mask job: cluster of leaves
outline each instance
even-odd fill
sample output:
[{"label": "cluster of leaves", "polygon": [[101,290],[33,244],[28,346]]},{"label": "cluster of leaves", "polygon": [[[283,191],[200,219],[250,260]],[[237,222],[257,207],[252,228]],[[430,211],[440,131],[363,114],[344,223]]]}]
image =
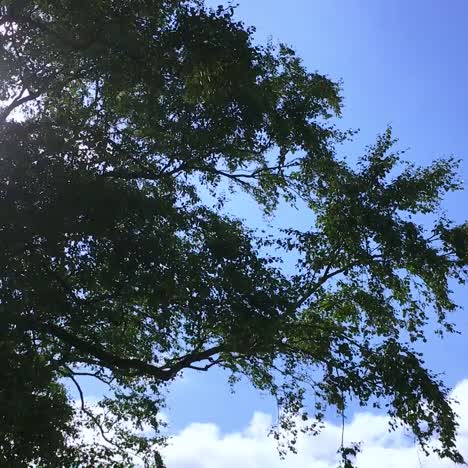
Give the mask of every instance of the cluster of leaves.
[{"label": "cluster of leaves", "polygon": [[[439,455],[461,463],[455,444],[457,423],[443,383],[425,367],[413,343],[425,339],[425,324],[437,319],[442,331],[454,331],[447,315],[457,308],[450,297],[450,280],[466,281],[468,225],[454,226],[437,211],[444,193],[457,189],[455,160],[440,160],[425,169],[402,162],[389,129],[353,168],[336,155],[336,146],[349,136],[328,122],[340,113],[339,86],[323,75],[308,72],[290,48],[257,45],[253,40],[254,30],[235,20],[233,8],[209,9],[197,0],[89,0],[66,2],[59,0],[3,0],[0,9],[0,97],[4,103],[0,113],[0,346],[3,363],[0,396],[0,446],[4,464],[54,466],[75,460],[85,464],[131,462],[135,454],[156,466],[163,466],[157,450],[162,443],[158,413],[164,405],[164,387],[187,369],[205,371],[217,366],[248,377],[257,388],[271,392],[281,409],[275,436],[290,435],[286,447],[293,449],[299,420],[311,421],[310,430],[316,430],[329,404],[344,412],[349,400],[384,405],[394,420],[408,426],[426,451],[434,439]],[[218,197],[224,183],[245,192],[271,216],[280,202],[299,207],[310,220],[309,230],[286,229],[276,238],[255,232],[222,209],[204,202],[203,191]],[[80,385],[81,376],[92,376],[110,387],[99,412],[89,407]],[[105,442],[77,445],[76,433],[84,427],[98,428]],[[293,252],[298,261],[292,275],[278,260],[282,253]],[[431,230],[412,219],[412,215],[431,214]],[[77,406],[63,388],[66,380],[78,391]],[[346,465],[356,449],[341,449]],[[149,426],[155,431],[149,437],[142,430]]]}]

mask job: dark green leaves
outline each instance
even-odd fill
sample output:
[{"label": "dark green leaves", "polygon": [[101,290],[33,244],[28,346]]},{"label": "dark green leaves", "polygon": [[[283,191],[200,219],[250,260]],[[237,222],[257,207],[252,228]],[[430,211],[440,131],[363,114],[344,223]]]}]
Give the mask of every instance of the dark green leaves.
[{"label": "dark green leaves", "polygon": [[[293,450],[298,420],[309,421],[309,429],[316,433],[328,405],[343,414],[351,397],[363,404],[387,405],[388,414],[411,429],[423,448],[438,438],[441,457],[462,461],[455,447],[456,420],[448,401],[448,390],[424,366],[411,344],[426,339],[426,325],[436,319],[445,331],[454,331],[448,316],[455,308],[449,289],[450,280],[466,281],[467,229],[439,216],[438,206],[445,192],[458,189],[455,160],[440,160],[423,169],[404,162],[389,128],[353,167],[337,156],[338,144],[353,134],[339,131],[328,120],[341,113],[339,86],[323,75],[308,72],[290,47],[255,44],[252,29],[234,19],[232,8],[207,9],[201,1],[156,0],[72,2],[31,0],[1,3],[0,91],[4,101],[0,124],[0,342],[6,361],[0,418],[6,463],[40,462],[44,467],[78,458],[91,466],[100,462],[133,463],[135,455],[162,467],[158,450],[161,445],[159,411],[164,405],[166,386],[184,371],[207,371],[216,365],[231,372],[231,382],[245,374],[257,388],[272,394],[282,411],[275,436],[289,436],[286,446]],[[279,204],[296,206],[310,222],[305,230],[285,229],[279,238],[251,229],[222,208],[226,189],[233,195],[241,190],[271,216]],[[81,384],[83,377],[93,377],[108,389],[99,405],[88,405]],[[72,436],[85,426],[102,433],[101,444],[83,445]],[[12,408],[29,408],[12,426],[11,394],[18,396]],[[341,448],[344,466],[349,466],[358,447]],[[293,269],[284,267],[280,260],[287,254],[298,261]],[[30,425],[29,415],[42,415],[40,430]],[[76,403],[64,392],[64,378],[75,393]]]}]

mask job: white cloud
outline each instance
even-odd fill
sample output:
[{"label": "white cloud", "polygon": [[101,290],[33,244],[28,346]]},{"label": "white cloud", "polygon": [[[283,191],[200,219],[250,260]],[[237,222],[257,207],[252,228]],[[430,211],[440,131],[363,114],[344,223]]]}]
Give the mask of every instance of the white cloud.
[{"label": "white cloud", "polygon": [[[271,422],[271,416],[257,412],[253,416],[248,426],[242,431],[223,434],[216,424],[207,424],[193,423],[178,433],[171,439],[170,444],[163,452],[168,468],[320,468],[337,468],[337,456],[336,451],[340,444],[342,427],[327,422],[322,433],[317,437],[301,436],[297,442],[298,455],[290,455],[284,460],[279,460],[275,441],[267,435]],[[455,466],[452,462],[441,460],[435,456],[425,457],[422,452],[414,447],[410,438],[402,431],[389,433],[386,417],[363,412],[357,414],[345,427],[345,436],[348,442],[363,442],[363,452],[357,456],[357,465],[361,468],[443,468]],[[460,417],[459,448],[468,459],[468,380],[464,380],[455,387],[453,395],[459,403],[455,408]]]}]

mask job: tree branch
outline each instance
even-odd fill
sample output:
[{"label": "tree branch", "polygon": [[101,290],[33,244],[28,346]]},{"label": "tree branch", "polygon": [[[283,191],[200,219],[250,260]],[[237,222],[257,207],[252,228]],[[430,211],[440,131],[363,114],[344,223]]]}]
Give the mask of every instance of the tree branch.
[{"label": "tree branch", "polygon": [[30,93],[26,96],[22,96],[26,90],[24,87],[22,90],[14,100],[8,105],[1,110],[0,115],[0,120],[2,123],[5,122],[13,110],[22,105],[37,98],[45,91],[46,87],[43,87],[36,91],[37,92]]},{"label": "tree branch", "polygon": [[111,369],[116,368],[126,371],[136,371],[141,374],[146,376],[150,376],[163,381],[168,381],[174,378],[180,371],[196,362],[205,360],[215,355],[224,350],[224,345],[217,345],[207,349],[198,352],[190,353],[162,367],[158,367],[138,359],[132,358],[124,358],[116,355],[106,350],[100,346],[83,339],[72,333],[60,327],[53,324],[44,324],[33,318],[30,317],[22,321],[28,326],[33,329],[47,333],[82,352],[97,359],[100,365]]},{"label": "tree branch", "polygon": [[81,405],[81,411],[89,417],[98,428],[102,437],[104,441],[120,449],[120,446],[108,438],[104,429],[101,424],[96,417],[90,410],[86,408],[84,397],[84,394],[78,382],[75,378],[72,371],[67,368],[70,372],[69,377],[74,384],[79,394]]}]

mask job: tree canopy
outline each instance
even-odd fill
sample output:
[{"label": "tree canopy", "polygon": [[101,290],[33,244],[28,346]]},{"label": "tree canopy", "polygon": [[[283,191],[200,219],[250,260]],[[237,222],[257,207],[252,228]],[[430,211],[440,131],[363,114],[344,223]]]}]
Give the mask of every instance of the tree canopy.
[{"label": "tree canopy", "polygon": [[[439,208],[445,193],[459,189],[456,159],[439,159],[426,168],[412,165],[396,150],[390,128],[352,165],[340,155],[340,143],[353,136],[332,123],[341,111],[341,87],[322,74],[309,72],[289,46],[256,43],[253,29],[236,20],[232,7],[209,9],[202,0],[2,0],[0,9],[0,354],[0,465],[5,466],[66,466],[77,460],[86,466],[132,462],[136,454],[150,466],[163,467],[159,451],[164,441],[160,416],[169,384],[187,370],[203,372],[215,367],[226,369],[233,384],[242,375],[278,400],[279,420],[273,430],[281,450],[293,449],[298,430],[318,431],[327,406],[344,413],[351,400],[384,408],[395,422],[408,428],[422,447],[458,463],[464,461],[456,447],[456,417],[443,381],[425,366],[416,344],[426,340],[428,324],[438,323],[440,333],[455,332],[449,316],[457,307],[451,296],[450,285],[467,280],[468,225],[454,225]],[[281,204],[297,210],[308,223],[308,229],[287,228],[278,232],[255,230],[226,210],[223,195],[228,187],[233,198],[242,191],[270,217]],[[83,376],[91,376],[109,387],[99,404],[90,406],[80,384]],[[88,427],[102,432],[101,439],[84,444],[78,434]],[[343,466],[350,466],[355,447],[341,447]],[[286,257],[294,259],[294,267],[287,266]],[[78,402],[69,395],[74,387]]]}]

